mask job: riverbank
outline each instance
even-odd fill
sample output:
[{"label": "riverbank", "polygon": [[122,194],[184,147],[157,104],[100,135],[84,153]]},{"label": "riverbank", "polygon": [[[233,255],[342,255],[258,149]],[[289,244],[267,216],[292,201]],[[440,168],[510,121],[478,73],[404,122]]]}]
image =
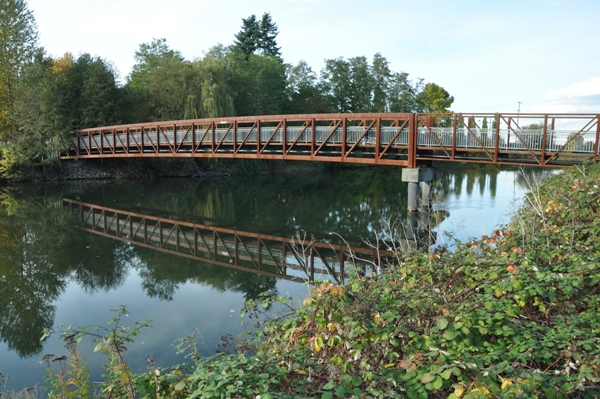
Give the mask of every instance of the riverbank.
[{"label": "riverbank", "polygon": [[166,178],[218,178],[226,176],[249,174],[261,174],[278,173],[290,171],[312,171],[324,169],[323,164],[308,162],[291,162],[264,160],[197,159],[189,158],[161,158],[153,159],[133,158],[131,159],[94,159],[63,161],[54,165],[50,165],[43,169],[37,168],[19,171],[10,176],[3,176],[5,184],[51,181],[96,180],[116,180]]},{"label": "riverbank", "polygon": [[[598,167],[588,165],[550,178],[540,188],[530,179],[533,194],[511,224],[480,239],[458,245],[455,253],[440,250],[433,254],[405,254],[397,258],[395,265],[376,279],[355,278],[345,287],[322,285],[315,288],[311,298],[292,316],[267,325],[266,344],[233,340],[229,348],[250,350],[243,355],[229,355],[208,359],[197,356],[192,340],[185,341],[195,365],[177,372],[163,369],[124,380],[120,373],[106,379],[114,386],[134,380],[139,397],[145,392],[152,397],[158,391],[162,397],[187,397],[197,392],[199,396],[247,397],[269,392],[278,397],[352,396],[397,397],[500,396],[548,396],[583,397],[581,389],[589,389],[598,374],[594,358],[598,344],[597,317],[589,309],[597,310],[598,271],[589,267],[598,264],[598,209]],[[269,304],[272,299],[263,296],[259,304]],[[118,364],[110,370],[122,370],[124,365]]]}]

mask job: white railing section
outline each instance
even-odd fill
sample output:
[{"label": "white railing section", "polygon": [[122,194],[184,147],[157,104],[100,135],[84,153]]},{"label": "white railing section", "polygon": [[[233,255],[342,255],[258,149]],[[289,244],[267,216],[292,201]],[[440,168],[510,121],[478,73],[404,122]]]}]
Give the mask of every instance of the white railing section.
[{"label": "white railing section", "polygon": [[[545,151],[552,152],[557,151],[579,153],[593,153],[596,136],[594,132],[547,130]],[[499,129],[498,146],[500,150],[541,151],[543,146],[543,130],[524,129],[520,130],[509,129]],[[496,129],[465,128],[456,128],[456,148],[463,149],[494,149],[496,145]],[[419,147],[438,148],[453,148],[453,131],[449,128],[419,128],[418,132],[417,141]]]}]

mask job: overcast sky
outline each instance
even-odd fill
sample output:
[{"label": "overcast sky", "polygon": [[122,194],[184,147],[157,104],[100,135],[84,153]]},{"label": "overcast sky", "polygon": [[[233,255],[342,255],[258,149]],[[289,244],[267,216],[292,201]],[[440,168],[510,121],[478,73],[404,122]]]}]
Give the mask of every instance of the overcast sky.
[{"label": "overcast sky", "polygon": [[422,78],[442,86],[456,98],[451,110],[459,112],[515,112],[520,101],[521,112],[571,112],[600,113],[600,0],[590,0],[294,0],[27,0],[38,25],[41,43],[52,56],[59,57],[68,51],[74,54],[88,53],[112,61],[123,79],[130,73],[139,44],[151,42],[153,38],[165,38],[172,49],[179,50],[186,59],[200,58],[215,44],[230,45],[241,28],[242,18],[270,12],[279,29],[278,41],[285,62],[294,64],[303,59],[318,73],[327,58],[365,56],[370,60],[377,51],[389,60],[391,70],[407,72],[412,79]]}]

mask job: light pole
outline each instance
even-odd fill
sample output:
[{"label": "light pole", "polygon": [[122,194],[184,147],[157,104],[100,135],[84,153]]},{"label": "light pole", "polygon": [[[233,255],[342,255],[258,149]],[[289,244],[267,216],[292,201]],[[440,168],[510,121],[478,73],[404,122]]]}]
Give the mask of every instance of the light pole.
[{"label": "light pole", "polygon": [[520,107],[522,102],[518,101],[518,112],[517,121],[517,125],[519,128],[520,129],[519,123]]}]

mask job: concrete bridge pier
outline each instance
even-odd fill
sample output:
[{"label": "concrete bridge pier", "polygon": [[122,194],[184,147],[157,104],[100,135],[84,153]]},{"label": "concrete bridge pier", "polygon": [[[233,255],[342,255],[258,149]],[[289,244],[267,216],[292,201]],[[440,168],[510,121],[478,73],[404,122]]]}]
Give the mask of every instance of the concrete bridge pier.
[{"label": "concrete bridge pier", "polygon": [[408,183],[408,212],[419,212],[419,202],[418,204],[419,191],[421,191],[421,206],[428,209],[431,207],[432,191],[432,182],[437,180],[438,172],[436,168],[432,167],[428,167],[424,168],[406,168],[402,169],[402,181]]},{"label": "concrete bridge pier", "polygon": [[[438,177],[437,169],[432,167],[424,168],[410,168],[402,170],[402,180],[408,183],[408,203],[407,226],[407,241],[411,249],[416,249],[424,245],[428,247],[432,245],[431,226],[431,219],[432,184]],[[421,211],[419,214],[419,191],[421,195]]]}]

